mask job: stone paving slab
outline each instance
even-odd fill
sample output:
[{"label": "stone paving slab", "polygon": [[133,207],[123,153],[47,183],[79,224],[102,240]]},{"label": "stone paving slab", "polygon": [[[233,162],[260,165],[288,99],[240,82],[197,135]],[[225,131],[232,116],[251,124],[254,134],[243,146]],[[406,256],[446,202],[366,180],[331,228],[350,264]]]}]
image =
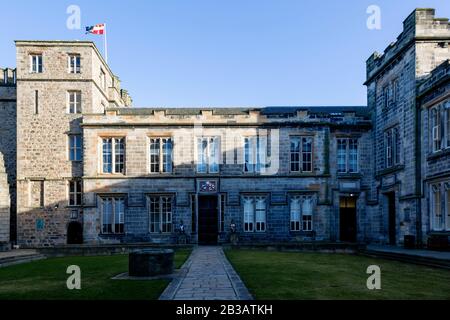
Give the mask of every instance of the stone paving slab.
[{"label": "stone paving slab", "polygon": [[183,266],[180,271],[180,276],[172,281],[160,297],[160,300],[252,300],[252,297],[243,283],[226,258],[221,247],[201,246],[194,249],[191,255]]}]

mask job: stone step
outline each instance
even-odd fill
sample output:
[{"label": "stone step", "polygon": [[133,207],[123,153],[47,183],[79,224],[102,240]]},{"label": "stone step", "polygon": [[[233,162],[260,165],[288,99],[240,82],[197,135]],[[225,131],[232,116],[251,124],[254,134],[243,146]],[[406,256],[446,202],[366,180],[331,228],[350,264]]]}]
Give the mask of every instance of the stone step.
[{"label": "stone step", "polygon": [[12,256],[0,257],[0,268],[8,266],[20,264],[39,260],[46,259],[46,256],[38,253],[31,253],[29,254],[20,255]]},{"label": "stone step", "polygon": [[431,267],[441,268],[450,270],[450,260],[432,258],[428,257],[423,257],[416,255],[412,255],[399,253],[380,251],[372,250],[366,249],[368,250],[363,250],[359,251],[359,254],[364,255],[369,257],[380,258],[415,264],[420,265]]}]

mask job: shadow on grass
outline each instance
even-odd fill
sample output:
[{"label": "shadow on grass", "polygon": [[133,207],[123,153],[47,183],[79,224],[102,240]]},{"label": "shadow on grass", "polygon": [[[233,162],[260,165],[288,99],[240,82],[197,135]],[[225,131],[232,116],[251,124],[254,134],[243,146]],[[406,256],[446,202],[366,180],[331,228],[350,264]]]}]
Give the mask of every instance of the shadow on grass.
[{"label": "shadow on grass", "polygon": [[[233,266],[256,299],[298,300],[303,299],[436,299],[450,300],[450,271],[386,260],[345,254],[272,252],[247,250],[226,250],[226,255]],[[381,290],[368,290],[366,284],[369,275],[366,271],[369,265],[378,265],[381,269]]]}]

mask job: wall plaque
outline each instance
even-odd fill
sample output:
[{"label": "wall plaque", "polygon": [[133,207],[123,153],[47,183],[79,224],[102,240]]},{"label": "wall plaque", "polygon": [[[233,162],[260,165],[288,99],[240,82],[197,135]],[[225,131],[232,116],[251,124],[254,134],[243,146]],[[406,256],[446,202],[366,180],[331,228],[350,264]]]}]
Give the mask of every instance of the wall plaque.
[{"label": "wall plaque", "polygon": [[218,190],[218,184],[217,180],[199,180],[198,183],[198,191],[204,193],[210,193],[217,192]]}]

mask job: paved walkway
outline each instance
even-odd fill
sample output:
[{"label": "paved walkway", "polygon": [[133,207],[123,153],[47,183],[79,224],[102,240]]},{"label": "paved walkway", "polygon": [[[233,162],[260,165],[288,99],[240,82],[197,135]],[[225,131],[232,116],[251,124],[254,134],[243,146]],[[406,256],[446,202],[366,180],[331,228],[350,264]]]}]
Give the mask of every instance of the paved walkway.
[{"label": "paved walkway", "polygon": [[252,298],[247,289],[226,258],[221,247],[210,247],[200,246],[195,248],[185,264],[182,268],[180,277],[172,281],[160,297],[160,300],[251,300]]}]

